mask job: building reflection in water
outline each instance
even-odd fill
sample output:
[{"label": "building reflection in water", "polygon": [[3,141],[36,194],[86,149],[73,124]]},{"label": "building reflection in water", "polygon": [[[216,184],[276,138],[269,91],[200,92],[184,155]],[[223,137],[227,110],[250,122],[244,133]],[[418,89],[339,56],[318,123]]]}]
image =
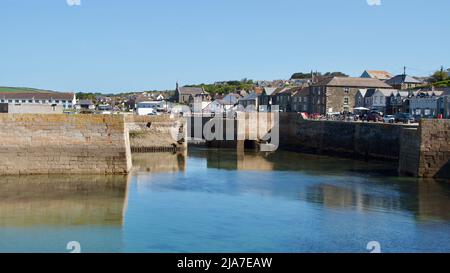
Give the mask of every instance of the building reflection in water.
[{"label": "building reflection in water", "polygon": [[[264,174],[254,173],[248,175],[261,176],[259,183],[255,185],[257,191],[264,195],[270,194],[293,199],[297,199],[333,209],[349,209],[364,212],[370,211],[385,212],[404,212],[416,217],[418,221],[439,220],[450,221],[450,185],[445,181],[438,181],[431,179],[425,181],[413,178],[398,177],[395,164],[391,163],[375,162],[369,163],[360,161],[279,151],[275,153],[258,153],[250,152],[240,153],[230,150],[215,150],[198,149],[188,152],[191,157],[206,158],[208,168],[231,170],[240,170],[265,172],[269,171],[298,172],[296,179],[288,182],[280,181],[275,178],[264,179]],[[240,184],[242,188],[246,187],[244,182]]]},{"label": "building reflection in water", "polygon": [[419,203],[418,216],[420,220],[428,220],[433,219],[450,221],[450,198],[449,181],[439,181],[427,180],[420,181],[418,189],[419,195]]},{"label": "building reflection in water", "polygon": [[359,184],[352,187],[344,187],[327,184],[322,184],[310,186],[304,193],[301,193],[301,199],[316,203],[320,203],[329,208],[351,208],[361,211],[371,211],[388,212],[395,211],[408,212],[416,217],[418,221],[428,221],[439,220],[450,221],[450,189],[448,183],[430,179],[426,180],[410,179],[399,179],[397,184],[395,178],[387,182],[374,179],[367,179],[365,185]]},{"label": "building reflection in water", "polygon": [[132,153],[133,171],[135,173],[164,173],[185,171],[186,165],[186,152],[171,153],[166,152],[166,153]]},{"label": "building reflection in water", "polygon": [[128,176],[7,176],[0,179],[0,250],[7,252],[67,252],[66,245],[68,241],[77,241],[81,243],[83,252],[99,252],[122,248],[122,230],[127,203],[127,196]]}]

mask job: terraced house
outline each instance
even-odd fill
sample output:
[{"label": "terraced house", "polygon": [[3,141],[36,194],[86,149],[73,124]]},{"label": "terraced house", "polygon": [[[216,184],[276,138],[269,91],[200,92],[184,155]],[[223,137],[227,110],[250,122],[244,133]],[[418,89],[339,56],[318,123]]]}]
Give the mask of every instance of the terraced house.
[{"label": "terraced house", "polygon": [[66,93],[52,92],[44,93],[36,92],[32,93],[24,92],[0,92],[0,102],[3,106],[3,112],[14,113],[44,113],[61,112],[65,109],[72,109],[76,103],[76,97],[74,93]]},{"label": "terraced house", "polygon": [[295,92],[292,98],[292,111],[297,112],[304,112],[308,113],[309,111],[309,104],[310,90],[309,86],[301,88]]},{"label": "terraced house", "polygon": [[377,89],[391,89],[391,86],[377,79],[369,78],[334,77],[330,77],[321,80],[310,87],[310,113],[325,115],[331,113],[353,112],[353,110],[357,103],[356,98],[360,89],[374,90]]}]

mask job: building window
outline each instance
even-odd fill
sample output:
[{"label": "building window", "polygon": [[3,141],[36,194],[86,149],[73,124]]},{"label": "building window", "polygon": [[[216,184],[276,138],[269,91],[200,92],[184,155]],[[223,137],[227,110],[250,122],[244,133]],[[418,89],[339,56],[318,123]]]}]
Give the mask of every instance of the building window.
[{"label": "building window", "polygon": [[1,102],[2,103],[6,102],[2,99]]},{"label": "building window", "polygon": [[28,100],[28,103],[33,103],[33,100]]},{"label": "building window", "polygon": [[350,90],[349,88],[344,88],[344,92],[345,94],[349,94]]},{"label": "building window", "polygon": [[349,99],[350,98],[346,97],[344,99],[344,104],[348,105],[349,103]]},{"label": "building window", "polygon": [[22,100],[22,103],[25,103],[26,101],[27,100]]},{"label": "building window", "polygon": [[55,103],[59,103],[59,100],[56,100]]},{"label": "building window", "polygon": [[20,103],[20,101],[19,100],[15,100],[15,103]]},{"label": "building window", "polygon": [[8,100],[9,104],[10,103],[14,102],[12,100]]},{"label": "building window", "polygon": [[40,100],[35,100],[35,103],[40,103]]}]

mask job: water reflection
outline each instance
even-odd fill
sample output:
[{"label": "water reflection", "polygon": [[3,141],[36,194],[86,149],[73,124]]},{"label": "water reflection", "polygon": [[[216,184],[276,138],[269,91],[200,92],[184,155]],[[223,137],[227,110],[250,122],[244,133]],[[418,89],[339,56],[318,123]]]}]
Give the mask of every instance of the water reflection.
[{"label": "water reflection", "polygon": [[376,176],[397,175],[397,165],[394,163],[373,162],[369,164],[366,162],[354,160],[334,158],[331,157],[297,153],[284,151],[280,151],[273,153],[258,153],[249,151],[238,153],[233,150],[226,150],[204,149],[197,148],[189,150],[189,157],[206,159],[208,168],[212,168],[228,170],[265,171],[302,171],[310,174],[323,175],[343,174],[344,173],[348,174],[354,172],[361,174],[362,172],[367,176]]},{"label": "water reflection", "polygon": [[179,152],[177,153],[136,153],[132,154],[133,169],[134,173],[164,173],[184,171],[186,167],[186,152]]},{"label": "water reflection", "polygon": [[122,246],[122,229],[127,203],[127,191],[128,177],[124,176],[9,176],[0,178],[0,252],[65,252],[66,242],[75,240],[86,246],[86,251],[92,252],[113,250],[118,251]]},{"label": "water reflection", "polygon": [[[215,169],[266,172],[271,170],[271,174],[257,173],[252,173],[253,176],[260,177],[259,182],[251,185],[252,189],[248,189],[246,184],[236,184],[243,191],[256,191],[261,194],[278,196],[305,201],[333,209],[348,209],[362,212],[367,211],[376,211],[385,212],[394,211],[413,214],[420,221],[435,220],[450,220],[450,186],[447,181],[440,181],[431,179],[425,180],[397,176],[397,167],[395,163],[389,162],[366,162],[322,156],[318,156],[280,151],[276,153],[254,153],[250,152],[240,153],[230,150],[215,150],[198,149],[190,151],[189,156],[206,159],[208,168]],[[278,175],[273,175],[273,171],[278,172]],[[265,179],[268,175],[271,179]]]},{"label": "water reflection", "polygon": [[450,193],[448,181],[443,181],[439,182],[432,180],[425,180],[420,182],[418,192],[419,196],[418,213],[419,220],[441,219],[445,220],[450,221]]},{"label": "water reflection", "polygon": [[365,162],[285,152],[263,154],[199,149],[191,149],[188,154],[133,154],[134,171],[128,176],[40,176],[0,177],[0,252],[67,252],[66,245],[68,241],[80,241],[83,252],[319,252],[364,252],[366,243],[372,240],[382,241],[383,249],[389,252],[410,251],[450,251],[450,187],[447,181],[423,180],[397,177],[395,164],[383,162]]}]

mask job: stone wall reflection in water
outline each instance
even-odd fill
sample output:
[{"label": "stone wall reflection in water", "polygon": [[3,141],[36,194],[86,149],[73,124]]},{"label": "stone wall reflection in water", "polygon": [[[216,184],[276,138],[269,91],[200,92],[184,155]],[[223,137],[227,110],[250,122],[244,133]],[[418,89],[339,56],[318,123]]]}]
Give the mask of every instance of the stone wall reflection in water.
[{"label": "stone wall reflection in water", "polygon": [[[252,152],[240,153],[230,150],[220,151],[216,150],[196,149],[189,152],[189,156],[206,159],[208,168],[228,170],[254,171],[261,172],[279,171],[284,172],[298,172],[297,181],[290,182],[305,182],[303,183],[288,183],[281,185],[284,181],[273,179],[269,181],[263,180],[256,186],[260,192],[264,194],[279,195],[321,205],[328,208],[341,209],[349,209],[359,211],[406,211],[416,216],[418,221],[437,220],[450,220],[450,189],[448,181],[429,179],[420,179],[397,176],[397,165],[391,163],[377,162],[366,163],[368,162],[289,152],[265,153],[256,153]],[[260,175],[256,173],[252,175]]]},{"label": "stone wall reflection in water", "polygon": [[82,246],[82,250],[91,252],[108,251],[119,251],[122,247],[122,230],[127,201],[127,194],[128,176],[43,176],[12,176],[0,177],[0,252],[67,252],[66,245],[68,241],[79,241]]},{"label": "stone wall reflection in water", "polygon": [[0,177],[0,252],[68,252],[65,247],[69,241],[80,241],[83,252],[270,252],[365,252],[366,242],[373,240],[381,241],[386,252],[430,252],[449,251],[450,211],[450,185],[446,182],[397,177],[395,165],[381,162],[365,162],[287,152],[267,153],[239,153],[223,150],[190,149],[188,154],[133,154],[134,172],[128,176],[42,176]]},{"label": "stone wall reflection in water", "polygon": [[167,172],[165,173],[174,172],[185,171],[186,167],[186,152],[169,153],[133,153],[132,155],[133,169],[134,173],[158,173]]}]

